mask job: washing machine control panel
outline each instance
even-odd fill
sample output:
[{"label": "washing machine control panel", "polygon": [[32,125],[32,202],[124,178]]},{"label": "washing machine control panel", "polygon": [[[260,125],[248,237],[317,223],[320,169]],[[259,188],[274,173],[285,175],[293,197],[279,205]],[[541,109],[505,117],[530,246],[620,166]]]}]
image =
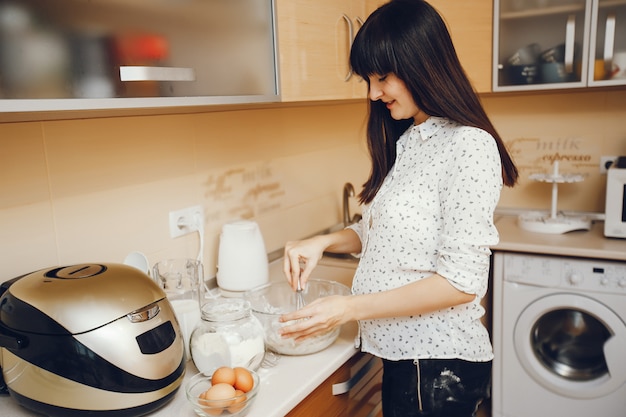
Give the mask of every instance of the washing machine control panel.
[{"label": "washing machine control panel", "polygon": [[571,258],[539,255],[532,255],[505,253],[504,280],[510,282],[554,288],[564,288],[575,290],[626,294],[626,262],[603,260]]}]

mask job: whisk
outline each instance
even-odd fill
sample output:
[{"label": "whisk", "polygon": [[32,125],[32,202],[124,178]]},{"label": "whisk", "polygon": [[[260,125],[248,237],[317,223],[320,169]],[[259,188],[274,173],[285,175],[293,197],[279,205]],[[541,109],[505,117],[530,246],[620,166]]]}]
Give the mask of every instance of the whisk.
[{"label": "whisk", "polygon": [[298,278],[297,284],[297,288],[295,296],[296,296],[296,310],[298,310],[304,307],[305,305],[304,294],[303,296],[300,278]]},{"label": "whisk", "polygon": [[300,272],[297,283],[297,288],[295,296],[296,298],[296,310],[298,310],[304,307],[305,306],[305,302],[303,292],[302,294],[303,289],[301,285],[301,277],[303,272],[305,268],[305,262],[303,259],[299,259],[299,266]]}]

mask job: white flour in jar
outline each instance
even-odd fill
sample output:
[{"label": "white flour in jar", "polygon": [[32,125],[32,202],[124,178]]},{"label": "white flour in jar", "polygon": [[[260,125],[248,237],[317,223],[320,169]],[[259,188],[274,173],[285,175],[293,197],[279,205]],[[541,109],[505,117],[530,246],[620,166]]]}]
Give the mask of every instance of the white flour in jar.
[{"label": "white flour in jar", "polygon": [[192,360],[200,372],[209,373],[221,366],[228,366],[232,367],[245,366],[256,356],[265,352],[265,346],[263,337],[259,336],[248,339],[243,339],[238,333],[220,332],[216,333],[204,333],[196,337],[192,338],[191,349]]}]

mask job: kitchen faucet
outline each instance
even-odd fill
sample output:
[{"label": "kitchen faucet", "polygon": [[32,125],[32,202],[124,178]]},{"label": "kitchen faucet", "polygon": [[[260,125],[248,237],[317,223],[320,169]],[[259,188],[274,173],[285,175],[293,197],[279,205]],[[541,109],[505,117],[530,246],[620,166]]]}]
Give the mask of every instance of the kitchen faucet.
[{"label": "kitchen faucet", "polygon": [[351,217],[350,212],[349,202],[349,198],[355,196],[355,192],[354,188],[352,184],[348,182],[344,184],[343,191],[343,218],[344,228],[354,223],[358,222],[361,218],[361,214],[356,214]]}]

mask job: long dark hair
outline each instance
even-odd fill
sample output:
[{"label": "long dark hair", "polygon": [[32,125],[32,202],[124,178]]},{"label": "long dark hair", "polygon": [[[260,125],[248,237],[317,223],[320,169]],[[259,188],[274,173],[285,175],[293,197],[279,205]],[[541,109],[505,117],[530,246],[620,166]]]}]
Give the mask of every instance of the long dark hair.
[{"label": "long dark hair", "polygon": [[[478,97],[460,63],[445,23],[437,11],[424,0],[391,0],[372,13],[356,35],[350,54],[350,63],[354,72],[369,82],[369,76],[374,75],[380,76],[392,73],[405,83],[417,106],[428,115],[448,118],[461,124],[483,129],[495,138],[501,159],[504,185],[512,186],[517,182],[518,172],[502,140],[486,114]],[[370,101],[367,134],[368,145],[372,163],[372,170],[359,197],[363,204],[372,200],[395,161],[396,153],[396,142],[402,133],[413,123],[413,119],[393,120],[383,101]]]}]

